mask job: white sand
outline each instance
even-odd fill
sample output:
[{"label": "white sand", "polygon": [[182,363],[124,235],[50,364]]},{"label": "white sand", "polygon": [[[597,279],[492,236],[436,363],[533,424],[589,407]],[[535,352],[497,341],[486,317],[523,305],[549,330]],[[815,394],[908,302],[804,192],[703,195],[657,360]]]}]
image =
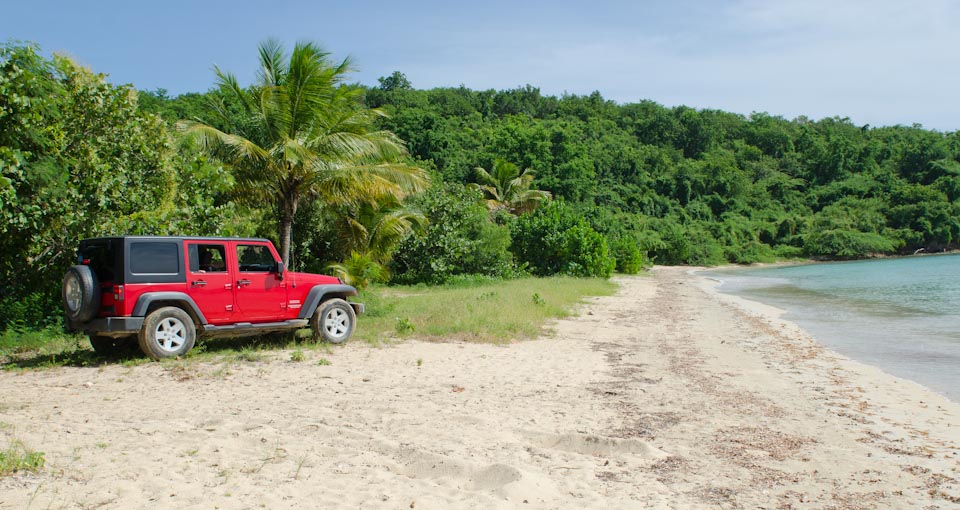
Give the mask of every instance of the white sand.
[{"label": "white sand", "polygon": [[504,346],[408,341],[379,349],[356,343],[330,351],[308,351],[304,362],[291,362],[287,351],[261,362],[118,365],[0,373],[0,449],[14,437],[47,455],[43,473],[0,478],[0,508],[226,508],[599,508],[931,508],[960,508],[960,406],[918,386],[849,360],[818,346],[799,329],[776,318],[775,310],[714,293],[707,279],[689,275],[685,269],[657,269],[650,277],[622,278],[617,296],[589,300],[578,317],[556,323],[543,338]]}]

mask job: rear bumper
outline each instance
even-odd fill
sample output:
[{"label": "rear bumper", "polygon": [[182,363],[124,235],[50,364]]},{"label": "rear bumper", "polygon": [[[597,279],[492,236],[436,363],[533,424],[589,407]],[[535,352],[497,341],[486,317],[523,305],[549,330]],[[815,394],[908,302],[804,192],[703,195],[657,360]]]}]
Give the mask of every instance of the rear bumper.
[{"label": "rear bumper", "polygon": [[364,304],[360,303],[356,303],[351,302],[347,303],[353,308],[356,315],[360,315],[364,313],[365,309],[365,308]]},{"label": "rear bumper", "polygon": [[140,330],[144,321],[145,317],[107,317],[105,318],[98,318],[82,324],[76,325],[74,329],[91,334],[95,334],[105,336],[123,336],[135,334]]}]

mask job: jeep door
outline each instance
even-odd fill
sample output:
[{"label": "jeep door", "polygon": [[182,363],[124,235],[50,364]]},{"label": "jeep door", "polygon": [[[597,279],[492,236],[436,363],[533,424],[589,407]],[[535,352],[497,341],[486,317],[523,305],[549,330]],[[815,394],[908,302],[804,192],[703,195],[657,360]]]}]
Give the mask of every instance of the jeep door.
[{"label": "jeep door", "polygon": [[234,283],[230,272],[227,258],[230,254],[226,243],[207,240],[186,240],[185,244],[188,260],[187,283],[187,291],[206,318],[208,322],[215,325],[231,322],[234,314]]},{"label": "jeep door", "polygon": [[282,319],[287,304],[286,285],[275,271],[279,260],[270,242],[236,241],[237,274],[236,289],[236,303],[243,318],[236,321],[262,322]]}]

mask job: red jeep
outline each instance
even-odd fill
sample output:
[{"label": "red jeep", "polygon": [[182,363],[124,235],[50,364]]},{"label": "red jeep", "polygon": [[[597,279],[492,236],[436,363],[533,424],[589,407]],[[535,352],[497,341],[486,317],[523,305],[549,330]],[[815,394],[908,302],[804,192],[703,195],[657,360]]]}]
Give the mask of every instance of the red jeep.
[{"label": "red jeep", "polygon": [[62,290],[68,330],[86,332],[95,351],[101,354],[115,353],[136,339],[142,352],[154,359],[181,356],[193,347],[197,337],[240,336],[294,330],[310,326],[316,337],[335,344],[346,341],[354,330],[356,315],[363,312],[363,304],[347,302],[347,296],[356,296],[357,290],[334,277],[287,271],[271,242],[265,239],[242,238],[122,236],[88,239],[80,242],[77,265],[71,267],[64,277]]}]

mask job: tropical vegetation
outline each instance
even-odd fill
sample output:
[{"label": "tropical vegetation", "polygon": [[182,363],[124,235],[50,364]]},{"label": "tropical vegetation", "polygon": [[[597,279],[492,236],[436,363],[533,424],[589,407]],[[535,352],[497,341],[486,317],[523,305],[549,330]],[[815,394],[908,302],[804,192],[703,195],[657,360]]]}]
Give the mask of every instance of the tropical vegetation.
[{"label": "tropical vegetation", "polygon": [[362,104],[362,89],[344,83],[352,69],[348,58],[338,63],[329,61],[329,55],[311,42],[298,43],[288,57],[279,42],[271,39],[259,45],[260,67],[255,84],[242,88],[234,75],[215,69],[221,95],[241,107],[239,112],[228,108],[226,100],[216,97],[213,110],[223,130],[198,120],[183,120],[178,123],[188,134],[195,135],[203,148],[226,164],[235,178],[237,197],[255,206],[271,205],[279,216],[279,236],[283,263],[289,264],[292,228],[300,203],[315,198],[330,207],[350,208],[390,201],[394,203],[426,188],[429,180],[424,170],[405,162],[405,146],[394,134],[376,127],[375,120],[381,113]]},{"label": "tropical vegetation", "polygon": [[362,286],[376,282],[431,283],[552,274],[607,276],[613,271],[635,272],[647,263],[692,264],[746,263],[792,257],[849,258],[955,249],[960,238],[960,133],[927,130],[919,126],[866,126],[843,117],[787,119],[761,112],[745,115],[644,101],[620,105],[596,94],[548,96],[531,86],[499,91],[460,87],[419,90],[399,71],[380,79],[377,86],[350,85],[351,61],[336,61],[313,43],[299,43],[289,54],[275,41],[259,45],[259,76],[250,87],[217,69],[213,88],[172,97],[164,90],[144,91],[109,84],[105,78],[62,57],[45,58],[31,43],[7,43],[0,53],[0,329],[57,326],[59,280],[78,238],[116,233],[254,235],[278,240],[286,262],[295,269],[335,272]]},{"label": "tropical vegetation", "polygon": [[479,167],[475,169],[476,182],[471,185],[482,191],[489,207],[494,212],[504,210],[514,215],[518,215],[532,211],[541,203],[551,198],[550,192],[530,188],[536,175],[529,169],[525,169],[521,173],[516,165],[503,159],[498,159],[494,162],[492,172]]}]

